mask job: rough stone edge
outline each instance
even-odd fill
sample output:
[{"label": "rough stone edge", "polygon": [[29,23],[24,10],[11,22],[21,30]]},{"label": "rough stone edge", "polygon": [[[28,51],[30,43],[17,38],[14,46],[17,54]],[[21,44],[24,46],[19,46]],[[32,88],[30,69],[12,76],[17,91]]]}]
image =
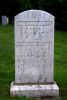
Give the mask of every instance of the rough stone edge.
[{"label": "rough stone edge", "polygon": [[47,96],[45,97],[49,96],[54,97],[59,97],[59,89],[56,83],[55,82],[52,84],[36,85],[15,85],[14,81],[13,83],[12,81],[10,88],[10,95],[13,96],[20,96],[33,97],[40,97]]}]

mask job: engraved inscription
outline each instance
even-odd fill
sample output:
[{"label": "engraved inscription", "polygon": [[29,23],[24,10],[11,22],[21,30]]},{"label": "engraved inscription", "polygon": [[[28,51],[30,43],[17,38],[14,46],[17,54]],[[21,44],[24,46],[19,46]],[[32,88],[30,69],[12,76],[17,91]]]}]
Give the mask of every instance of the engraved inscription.
[{"label": "engraved inscription", "polygon": [[[50,65],[50,43],[51,45],[52,41],[50,41],[50,31],[45,29],[47,28],[45,27],[50,28],[48,27],[52,25],[52,22],[36,22],[38,23],[32,22],[34,23],[30,22],[16,22],[17,26],[18,29],[19,27],[19,37],[17,33],[16,49],[17,47],[16,52],[16,61],[18,64],[17,66],[19,67],[20,66],[22,67],[23,65],[25,69],[26,65],[30,67],[29,68],[33,67],[36,68],[36,67],[41,68],[39,67],[44,68],[42,67],[46,68],[45,67],[48,63],[48,61]],[[31,64],[30,62],[31,60]]]},{"label": "engraved inscription", "polygon": [[[19,31],[19,33],[17,33],[17,39],[18,37],[20,38],[16,40],[18,41],[27,42],[27,41],[30,42],[28,41],[32,42],[36,41],[34,42],[40,42],[38,41],[43,42],[45,39],[46,43],[47,41],[50,42],[52,41],[50,37],[50,32],[52,28],[50,28],[50,25],[52,27],[52,22],[21,22],[17,21],[16,24],[17,28]],[[19,36],[18,36],[18,35],[19,35]]]}]

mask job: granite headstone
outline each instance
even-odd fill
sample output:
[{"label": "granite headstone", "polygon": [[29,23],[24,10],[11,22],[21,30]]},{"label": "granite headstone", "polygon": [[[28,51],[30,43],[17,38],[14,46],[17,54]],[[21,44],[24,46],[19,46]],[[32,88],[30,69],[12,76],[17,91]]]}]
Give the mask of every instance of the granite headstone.
[{"label": "granite headstone", "polygon": [[3,26],[7,26],[7,25],[9,22],[9,20],[7,16],[2,16],[2,24]]},{"label": "granite headstone", "polygon": [[32,97],[49,96],[59,96],[59,89],[55,82],[54,81],[54,48],[54,16],[44,11],[38,10],[29,10],[24,12],[23,12],[17,15],[14,20],[15,20],[15,53],[15,82],[13,82],[11,83],[11,87],[10,92],[12,96],[25,96]]}]

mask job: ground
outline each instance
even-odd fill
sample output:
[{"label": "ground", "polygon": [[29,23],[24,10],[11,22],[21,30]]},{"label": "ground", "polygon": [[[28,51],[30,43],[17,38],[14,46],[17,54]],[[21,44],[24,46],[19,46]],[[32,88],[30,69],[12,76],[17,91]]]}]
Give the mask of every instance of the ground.
[{"label": "ground", "polygon": [[[13,28],[14,26],[13,25],[5,26],[5,27],[0,25],[0,100],[19,100],[17,99],[22,100],[33,100],[25,97],[11,97],[10,94],[10,85],[13,80],[16,80],[14,79],[15,77],[15,63],[14,59],[15,61],[14,55],[15,57],[14,52],[14,28]],[[57,83],[60,89],[60,100],[67,100],[67,32],[63,31],[55,31],[55,49],[54,47],[55,52],[54,69],[54,79]],[[39,100],[38,98],[37,100]]]}]

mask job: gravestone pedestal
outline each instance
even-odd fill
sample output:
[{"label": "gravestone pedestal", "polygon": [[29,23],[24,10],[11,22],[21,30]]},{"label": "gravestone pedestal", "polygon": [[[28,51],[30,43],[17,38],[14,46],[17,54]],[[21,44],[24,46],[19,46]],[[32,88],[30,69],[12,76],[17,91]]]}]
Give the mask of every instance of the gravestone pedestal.
[{"label": "gravestone pedestal", "polygon": [[13,96],[21,96],[34,97],[51,96],[59,96],[59,89],[55,82],[54,81],[53,77],[54,77],[54,44],[54,16],[44,11],[36,10],[30,10],[23,12],[19,14],[15,17],[15,82],[13,82],[11,83],[10,94]]},{"label": "gravestone pedestal", "polygon": [[59,89],[56,83],[55,82],[51,84],[50,83],[48,84],[42,84],[38,85],[34,84],[33,85],[29,84],[28,85],[16,84],[13,82],[11,84],[11,88],[10,93],[11,91],[11,96],[21,96],[32,97],[36,97],[49,96],[53,97],[52,96],[54,97],[58,97],[59,91]]}]

